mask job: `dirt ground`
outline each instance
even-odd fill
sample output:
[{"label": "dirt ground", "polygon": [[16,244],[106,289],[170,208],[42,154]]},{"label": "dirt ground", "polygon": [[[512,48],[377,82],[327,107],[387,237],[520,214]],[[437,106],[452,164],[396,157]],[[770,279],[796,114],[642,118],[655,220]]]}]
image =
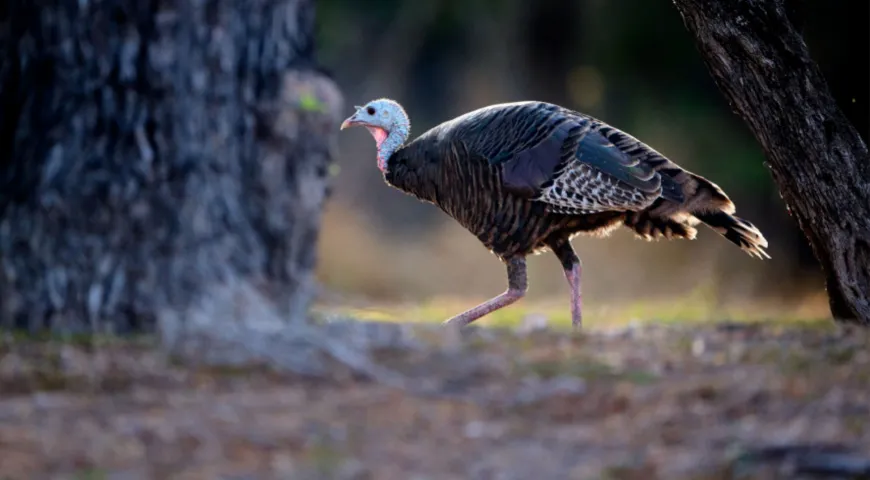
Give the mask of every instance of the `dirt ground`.
[{"label": "dirt ground", "polygon": [[147,341],[51,342],[5,338],[0,354],[0,479],[508,479],[619,479],[870,478],[870,334],[866,331],[831,327],[827,325],[719,324],[699,326],[645,326],[575,335],[546,330],[524,334],[481,328],[458,340],[430,330],[420,333],[422,347],[379,351],[376,356],[381,364],[427,385],[438,395],[419,396],[353,375],[337,365],[330,379],[310,379],[257,367],[192,368],[169,360]]}]

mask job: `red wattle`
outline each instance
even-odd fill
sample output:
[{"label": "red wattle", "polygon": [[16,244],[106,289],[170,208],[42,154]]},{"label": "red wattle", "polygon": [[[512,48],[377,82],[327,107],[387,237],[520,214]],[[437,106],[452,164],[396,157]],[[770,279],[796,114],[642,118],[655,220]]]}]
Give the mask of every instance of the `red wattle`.
[{"label": "red wattle", "polygon": [[378,167],[382,172],[386,172],[386,159],[382,156],[380,151],[382,143],[384,142],[388,135],[388,134],[384,129],[377,127],[370,126],[366,126],[367,130],[371,133],[374,138],[376,142],[378,153],[377,157],[378,163]]},{"label": "red wattle", "polygon": [[384,142],[388,135],[384,129],[377,127],[365,126],[375,139],[378,149],[380,148],[382,143]]}]

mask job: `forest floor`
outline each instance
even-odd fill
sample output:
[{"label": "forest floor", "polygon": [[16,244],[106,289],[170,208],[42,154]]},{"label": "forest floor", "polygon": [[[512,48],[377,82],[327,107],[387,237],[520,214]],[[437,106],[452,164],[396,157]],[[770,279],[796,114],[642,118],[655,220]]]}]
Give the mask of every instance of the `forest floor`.
[{"label": "forest floor", "polygon": [[417,395],[354,375],[336,363],[329,378],[315,380],[259,367],[189,367],[166,358],[150,339],[33,340],[7,336],[0,345],[0,478],[11,479],[334,479],[607,479],[870,478],[870,332],[821,321],[632,325],[608,330],[591,328],[580,335],[549,328],[519,332],[515,329],[480,327],[459,338],[431,325],[403,326],[417,339],[415,348],[382,349],[374,354],[379,364],[429,386],[434,395]]}]

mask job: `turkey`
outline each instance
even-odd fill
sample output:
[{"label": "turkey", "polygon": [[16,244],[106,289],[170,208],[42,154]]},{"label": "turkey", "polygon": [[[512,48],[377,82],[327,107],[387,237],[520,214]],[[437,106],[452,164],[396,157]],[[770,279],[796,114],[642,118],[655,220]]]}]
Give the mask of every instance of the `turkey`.
[{"label": "turkey", "polygon": [[623,225],[643,239],[696,238],[696,224],[705,224],[755,258],[771,258],[766,254],[767,241],[754,225],[734,215],[735,205],[717,185],[684,169],[630,135],[591,116],[546,102],[527,101],[486,106],[442,123],[409,142],[411,128],[408,115],[398,102],[381,98],[360,107],[339,127],[365,126],[377,143],[377,164],[388,185],[437,206],[472,233],[507,266],[508,288],[504,293],[447,320],[446,324],[463,326],[521,299],[527,291],[526,256],[550,249],[558,258],[571,289],[572,326],[579,330],[582,321],[581,262],[570,244],[571,237],[581,233],[604,235]]}]

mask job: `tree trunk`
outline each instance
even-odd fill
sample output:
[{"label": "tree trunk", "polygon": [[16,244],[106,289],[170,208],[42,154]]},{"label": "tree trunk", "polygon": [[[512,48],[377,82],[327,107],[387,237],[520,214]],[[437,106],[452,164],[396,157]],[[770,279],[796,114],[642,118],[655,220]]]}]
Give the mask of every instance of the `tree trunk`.
[{"label": "tree trunk", "polygon": [[688,29],[695,37],[700,51],[719,88],[750,128],[765,151],[773,177],[791,214],[807,237],[826,276],[832,314],[837,319],[870,325],[870,159],[866,145],[836,104],[817,65],[812,61],[805,42],[788,17],[793,14],[782,0],[673,0]]},{"label": "tree trunk", "polygon": [[3,60],[0,72],[0,306],[0,325],[41,330],[122,332],[149,329],[168,312],[178,313],[219,301],[210,311],[236,307],[244,315],[250,299],[265,300],[275,291],[284,316],[299,320],[308,306],[322,206],[342,101],[333,83],[318,72],[313,55],[313,2],[309,0],[175,0],[49,1],[13,0],[0,7],[0,47]]}]

